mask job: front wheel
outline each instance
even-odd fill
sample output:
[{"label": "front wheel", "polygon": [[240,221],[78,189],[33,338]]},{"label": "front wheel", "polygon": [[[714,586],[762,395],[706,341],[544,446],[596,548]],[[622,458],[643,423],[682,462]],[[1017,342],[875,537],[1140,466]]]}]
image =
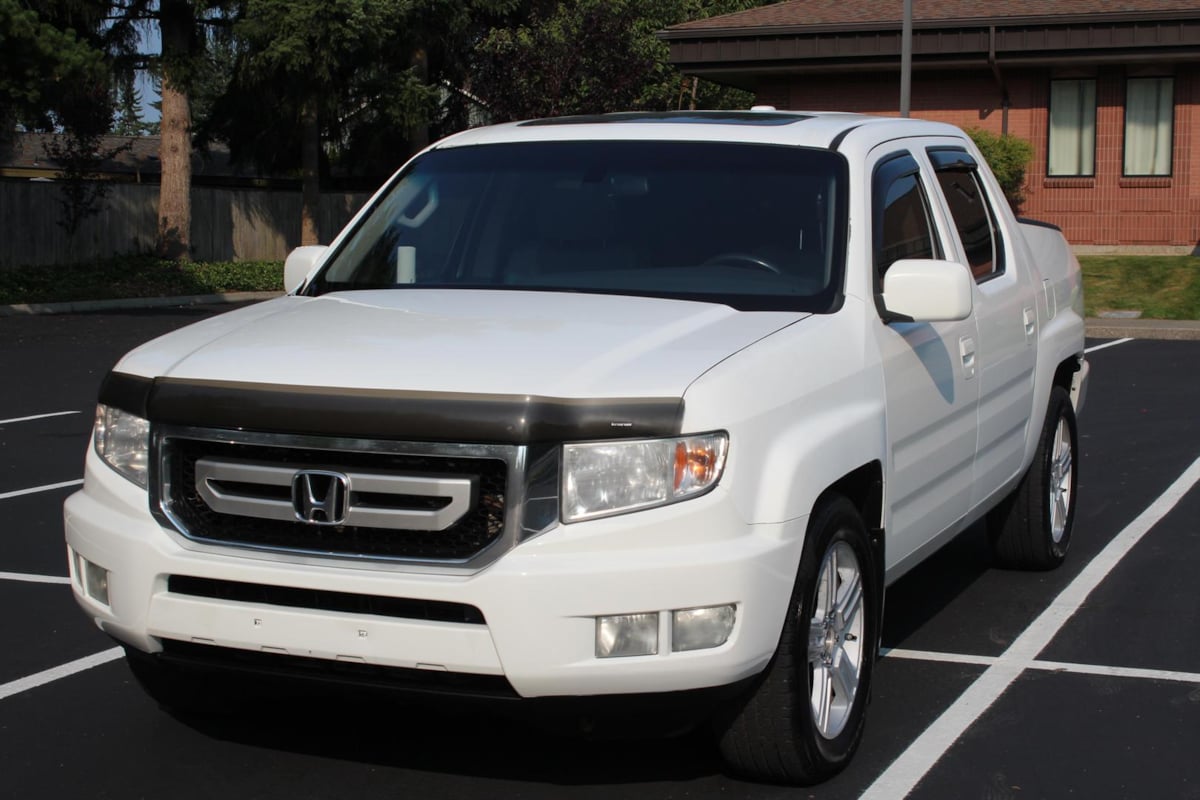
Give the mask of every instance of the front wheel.
[{"label": "front wheel", "polygon": [[1075,513],[1078,462],[1076,420],[1069,396],[1062,387],[1053,387],[1046,417],[1032,464],[1015,491],[988,515],[988,525],[997,564],[1007,568],[1041,570],[1055,569],[1065,558],[1070,545]]},{"label": "front wheel", "polygon": [[742,699],[718,725],[719,743],[724,760],[736,771],[756,779],[807,785],[822,781],[846,767],[862,736],[879,631],[880,583],[866,529],[854,505],[839,495],[821,504],[810,521],[804,551],[777,652],[749,696]]}]

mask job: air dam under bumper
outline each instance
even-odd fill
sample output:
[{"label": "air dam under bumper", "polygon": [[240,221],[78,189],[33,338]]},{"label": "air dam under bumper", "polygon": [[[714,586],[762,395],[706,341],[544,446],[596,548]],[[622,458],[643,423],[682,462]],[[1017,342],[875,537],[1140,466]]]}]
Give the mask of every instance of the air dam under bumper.
[{"label": "air dam under bumper", "polygon": [[[663,508],[556,528],[515,548],[487,568],[472,575],[428,574],[364,563],[286,561],[256,553],[229,555],[187,548],[149,515],[146,494],[89,455],[84,488],[69,498],[63,511],[76,600],[107,633],[145,652],[158,652],[163,638],[262,652],[503,677],[524,697],[667,692],[727,685],[758,673],[775,651],[802,546],[805,518],[776,525],[749,525],[738,519],[728,495],[719,489],[704,497]],[[167,591],[171,575],[249,584],[471,605],[483,612],[484,624],[413,619],[235,601]],[[658,655],[603,659],[594,657],[596,616],[662,611]],[[670,611],[735,603],[737,620],[729,641],[715,649],[670,652]],[[76,554],[108,571],[108,607],[86,596],[74,565]]]}]

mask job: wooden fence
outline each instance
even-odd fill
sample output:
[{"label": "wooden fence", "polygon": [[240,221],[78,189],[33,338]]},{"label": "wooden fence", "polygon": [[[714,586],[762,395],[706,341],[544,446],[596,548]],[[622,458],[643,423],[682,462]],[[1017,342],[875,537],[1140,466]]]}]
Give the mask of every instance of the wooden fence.
[{"label": "wooden fence", "polygon": [[[64,264],[135,253],[151,252],[155,246],[158,185],[114,184],[103,202],[99,213],[86,219],[74,236],[68,237],[58,222],[61,214],[59,185],[52,182],[0,181],[0,269],[18,266]],[[198,260],[281,260],[300,242],[300,193],[296,191],[192,187],[192,257]],[[327,244],[370,195],[364,193],[334,193],[322,195],[319,216],[320,240]]]}]

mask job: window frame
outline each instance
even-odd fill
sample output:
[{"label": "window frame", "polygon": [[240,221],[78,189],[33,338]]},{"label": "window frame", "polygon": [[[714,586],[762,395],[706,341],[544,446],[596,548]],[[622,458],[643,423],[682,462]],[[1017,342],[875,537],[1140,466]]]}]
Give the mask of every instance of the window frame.
[{"label": "window frame", "polygon": [[920,163],[912,152],[906,149],[892,152],[880,158],[872,168],[870,205],[872,214],[870,235],[871,241],[873,293],[876,307],[881,319],[887,321],[889,316],[882,299],[884,271],[880,267],[880,261],[884,204],[888,191],[895,182],[906,177],[914,176],[920,193],[932,247],[931,258],[943,261],[945,257],[945,247],[938,218],[930,201],[930,193],[922,177],[923,171]]},{"label": "window frame", "polygon": [[[1095,178],[1096,174],[1098,131],[1098,80],[1094,77],[1064,77],[1062,78],[1051,78],[1049,82],[1046,106],[1047,112],[1047,124],[1045,168],[1045,175],[1047,179],[1077,179]],[[1092,119],[1091,166],[1090,172],[1055,173],[1051,171],[1052,144],[1053,128],[1052,121],[1053,109],[1052,105],[1054,83],[1080,83],[1088,82],[1093,86]]]},{"label": "window frame", "polygon": [[[1121,178],[1149,178],[1162,179],[1174,177],[1174,153],[1175,139],[1176,83],[1174,75],[1134,75],[1125,77],[1125,90],[1123,103],[1121,173]],[[1131,82],[1148,80],[1160,81],[1168,79],[1171,83],[1171,97],[1170,112],[1168,116],[1168,170],[1164,173],[1134,173],[1127,171],[1127,162],[1129,131],[1129,91]]]},{"label": "window frame", "polygon": [[1005,239],[1001,231],[994,201],[985,182],[981,177],[978,162],[965,148],[953,145],[942,145],[925,148],[940,189],[941,185],[939,175],[944,172],[953,172],[969,174],[976,186],[982,199],[992,241],[993,259],[993,270],[981,275],[975,274],[954,210],[942,189],[948,221],[954,232],[976,283],[981,284],[1004,275],[1007,271],[1007,256]]}]

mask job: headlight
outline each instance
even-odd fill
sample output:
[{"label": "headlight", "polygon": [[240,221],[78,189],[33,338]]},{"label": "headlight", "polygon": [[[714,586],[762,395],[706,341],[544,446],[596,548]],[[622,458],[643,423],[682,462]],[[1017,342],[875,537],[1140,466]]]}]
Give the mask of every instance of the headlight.
[{"label": "headlight", "polygon": [[564,445],[563,492],[563,521],[571,522],[664,505],[702,494],[715,486],[723,470],[729,437],[723,432],[677,438],[573,444]]},{"label": "headlight", "polygon": [[146,419],[110,406],[97,405],[93,437],[95,450],[103,461],[124,477],[143,488],[147,487],[147,473],[150,423]]}]

